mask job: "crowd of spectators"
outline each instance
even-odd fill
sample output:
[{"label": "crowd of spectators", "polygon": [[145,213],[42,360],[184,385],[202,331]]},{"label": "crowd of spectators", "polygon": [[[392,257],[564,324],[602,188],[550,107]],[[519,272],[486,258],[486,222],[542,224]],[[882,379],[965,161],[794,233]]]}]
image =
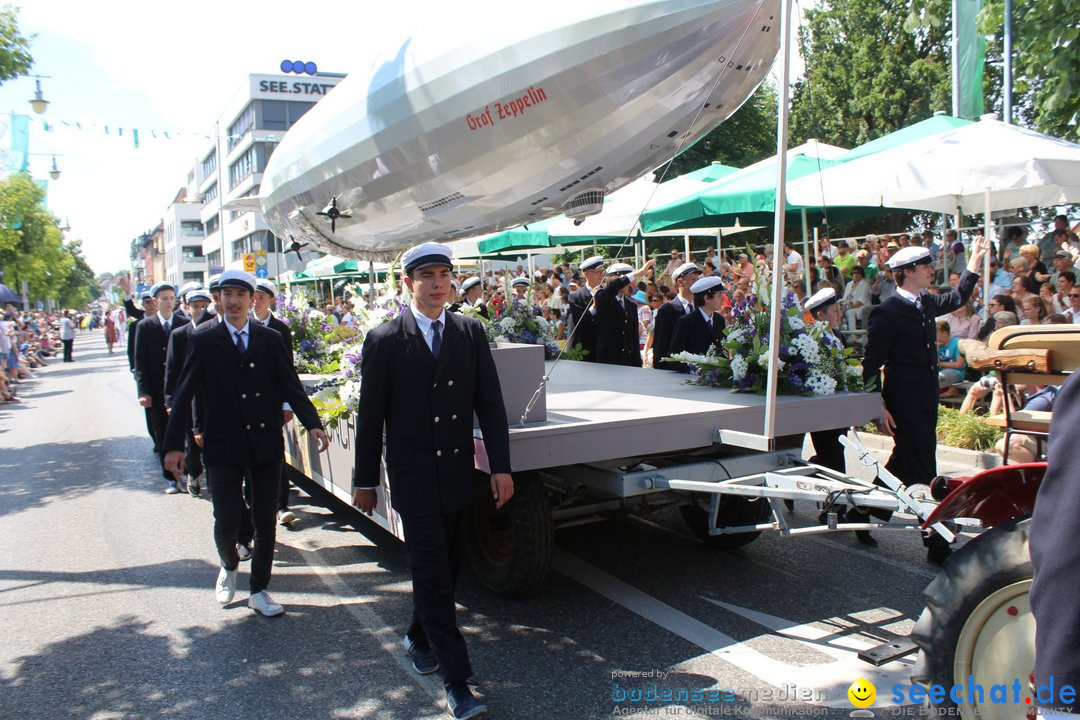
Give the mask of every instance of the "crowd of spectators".
[{"label": "crowd of spectators", "polygon": [[51,312],[25,312],[8,303],[4,309],[0,326],[0,405],[20,402],[16,388],[20,383],[34,377],[33,370],[46,364],[48,359],[57,355],[61,348],[60,333],[61,314]]}]

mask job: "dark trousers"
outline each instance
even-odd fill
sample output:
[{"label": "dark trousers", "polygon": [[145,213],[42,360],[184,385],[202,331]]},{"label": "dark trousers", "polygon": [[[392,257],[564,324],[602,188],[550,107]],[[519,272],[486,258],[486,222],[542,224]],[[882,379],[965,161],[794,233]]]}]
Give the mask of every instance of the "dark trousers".
[{"label": "dark trousers", "polygon": [[[894,449],[885,467],[896,476],[906,486],[914,484],[929,484],[936,475],[936,433],[937,405],[931,408],[888,408],[895,422]],[[892,512],[880,509],[863,511],[886,522],[891,518]],[[858,521],[858,517],[849,512],[847,520]],[[876,479],[875,484],[885,486],[883,482]],[[929,544],[928,537],[924,535],[924,544]],[[933,538],[940,540],[934,532]]]},{"label": "dark trousers", "polygon": [[159,458],[161,462],[163,477],[167,480],[171,481],[175,480],[171,473],[165,470],[164,461],[164,454],[160,450],[164,445],[164,437],[168,421],[168,417],[163,398],[153,397],[151,407],[147,409],[150,422],[155,449],[159,452]]},{"label": "dark trousers", "polygon": [[886,465],[889,471],[893,473],[906,485],[918,483],[929,484],[936,475],[936,439],[937,407],[936,402],[934,406],[927,408],[911,408],[889,409],[896,424],[894,451]]},{"label": "dark trousers", "polygon": [[62,340],[63,348],[63,362],[72,362],[73,360],[72,351],[73,353],[73,339],[69,340]]},{"label": "dark trousers", "polygon": [[841,473],[846,472],[846,465],[844,448],[840,443],[839,438],[847,433],[848,428],[838,428],[827,430],[809,433],[816,454],[809,460],[814,463]]},{"label": "dark trousers", "polygon": [[199,477],[203,473],[202,454],[201,449],[194,440],[193,434],[189,429],[185,443],[185,467],[187,475],[193,478]]},{"label": "dark trousers", "polygon": [[154,451],[155,453],[159,452],[159,448],[156,436],[155,437],[154,426],[151,417],[151,408],[144,408],[144,411],[148,436],[154,441]]},{"label": "dark trousers", "polygon": [[241,523],[244,503],[243,480],[246,471],[251,480],[252,496],[251,516],[254,528],[254,545],[251,562],[250,591],[254,593],[267,589],[270,580],[276,539],[276,496],[281,460],[248,466],[208,465],[207,472],[214,514],[214,539],[222,566],[229,570],[236,570],[240,561],[236,549]]},{"label": "dark trousers", "polygon": [[413,613],[408,635],[417,645],[430,647],[438,660],[446,682],[463,682],[473,675],[466,644],[456,622],[455,594],[460,556],[459,552],[463,513],[459,512],[432,516],[402,516],[408,562],[413,584]]},{"label": "dark trousers", "polygon": [[283,462],[280,477],[278,499],[278,510],[285,510],[289,508],[290,492],[290,484],[288,478],[288,472]]}]

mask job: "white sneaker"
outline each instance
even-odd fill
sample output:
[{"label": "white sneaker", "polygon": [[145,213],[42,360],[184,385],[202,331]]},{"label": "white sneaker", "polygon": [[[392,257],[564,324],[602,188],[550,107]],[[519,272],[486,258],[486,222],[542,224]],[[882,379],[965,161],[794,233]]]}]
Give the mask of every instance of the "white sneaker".
[{"label": "white sneaker", "polygon": [[264,616],[270,617],[279,616],[285,612],[284,607],[273,601],[266,591],[261,591],[252,594],[249,598],[248,606]]},{"label": "white sneaker", "polygon": [[167,487],[164,491],[165,494],[178,494],[180,491],[177,485],[176,481],[168,481]]},{"label": "white sneaker", "polygon": [[230,603],[234,598],[236,590],[238,570],[230,571],[222,567],[217,578],[216,591],[216,597],[219,603],[224,604]]},{"label": "white sneaker", "polygon": [[240,561],[248,561],[251,557],[251,551],[250,547],[246,544],[241,543],[236,545],[238,556]]},{"label": "white sneaker", "polygon": [[294,522],[299,518],[289,509],[285,509],[278,512],[278,518],[279,524],[286,526]]}]

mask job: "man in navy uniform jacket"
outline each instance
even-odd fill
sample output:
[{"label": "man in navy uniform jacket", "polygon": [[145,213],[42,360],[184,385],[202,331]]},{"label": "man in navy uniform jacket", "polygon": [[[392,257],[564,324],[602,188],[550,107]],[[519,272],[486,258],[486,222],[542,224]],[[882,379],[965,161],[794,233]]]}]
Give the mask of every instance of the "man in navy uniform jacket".
[{"label": "man in navy uniform jacket", "polygon": [[[233,600],[239,558],[236,545],[243,507],[243,478],[246,472],[252,487],[252,516],[256,533],[251,569],[249,606],[265,616],[281,615],[285,610],[265,592],[270,580],[275,543],[278,486],[284,454],[282,405],[287,402],[311,435],[320,453],[329,447],[329,439],[290,362],[279,333],[249,319],[256,280],[240,270],[226,270],[221,276],[219,287],[225,314],[222,323],[208,323],[190,336],[185,364],[172,400],[174,407],[186,407],[201,392],[204,416],[200,418],[203,441],[203,456],[210,482],[215,521],[214,536],[221,563],[216,590],[217,600],[225,605]],[[183,452],[188,421],[184,413],[172,413],[164,439],[165,467],[177,477],[184,471]]]},{"label": "man in navy uniform jacket", "polygon": [[[867,341],[863,365],[864,381],[877,381],[883,400],[881,427],[884,433],[895,438],[894,451],[885,467],[905,484],[929,484],[936,475],[936,430],[939,394],[936,337],[936,319],[957,309],[968,301],[978,281],[982,261],[989,248],[989,241],[980,236],[973,243],[971,256],[956,288],[936,296],[927,292],[935,278],[930,250],[919,246],[904,247],[887,261],[895,274],[897,287],[895,294],[873,308],[869,320]],[[929,561],[940,563],[951,553],[948,544],[935,534],[927,541]],[[848,519],[853,521],[853,511],[848,511]]]},{"label": "man in navy uniform jacket", "polygon": [[639,333],[636,307],[633,308],[632,319],[626,303],[634,304],[626,297],[637,276],[644,273],[656,263],[654,258],[637,271],[627,263],[614,263],[606,270],[607,282],[594,293],[593,304],[586,314],[595,313],[596,323],[596,361],[605,364],[641,367],[642,361],[639,346]]},{"label": "man in navy uniform jacket", "polygon": [[583,360],[590,362],[598,362],[597,351],[597,321],[594,305],[594,293],[600,288],[604,275],[604,259],[599,256],[593,256],[583,261],[579,266],[584,282],[583,287],[570,293],[568,297],[569,314],[568,329],[568,347],[576,347],[579,343],[586,352]]},{"label": "man in navy uniform jacket", "polygon": [[[723,305],[722,281],[718,276],[699,277],[689,288],[692,294],[695,309],[692,313],[682,316],[677,320],[669,347],[670,354],[687,353],[703,355],[713,346],[718,346],[722,343],[725,321],[720,311]],[[690,367],[682,363],[669,362],[664,364],[688,372]]]},{"label": "man in navy uniform jacket", "polygon": [[473,717],[486,711],[486,705],[472,694],[466,682],[472,674],[466,643],[456,623],[454,599],[463,511],[473,500],[475,481],[473,427],[474,412],[480,423],[491,476],[491,490],[497,507],[503,506],[513,494],[507,421],[498,376],[485,334],[480,321],[444,311],[451,280],[451,250],[443,244],[425,243],[408,250],[402,257],[404,281],[414,296],[410,307],[394,320],[370,331],[365,339],[362,354],[362,385],[358,412],[353,504],[368,515],[376,507],[385,427],[386,465],[391,503],[401,518],[413,586],[413,617],[404,641],[416,671],[425,674],[442,669],[449,711],[457,718]]},{"label": "man in navy uniform jacket", "polygon": [[[167,283],[159,283],[150,290],[156,302],[157,312],[142,319],[135,327],[134,358],[134,372],[139,398],[139,404],[148,410],[156,448],[163,452],[162,442],[168,418],[164,389],[168,342],[170,333],[177,328],[189,323],[186,317],[174,313],[175,291],[172,285]],[[162,459],[162,471],[167,484],[165,491],[168,495],[179,493],[176,480],[165,468]]]},{"label": "man in navy uniform jacket", "polygon": [[662,359],[671,354],[670,347],[676,324],[682,317],[690,315],[694,310],[694,295],[689,289],[702,276],[702,272],[693,262],[685,262],[672,272],[672,278],[678,289],[678,297],[665,303],[656,313],[653,334],[653,368],[678,371],[682,366],[677,363],[665,363]]}]

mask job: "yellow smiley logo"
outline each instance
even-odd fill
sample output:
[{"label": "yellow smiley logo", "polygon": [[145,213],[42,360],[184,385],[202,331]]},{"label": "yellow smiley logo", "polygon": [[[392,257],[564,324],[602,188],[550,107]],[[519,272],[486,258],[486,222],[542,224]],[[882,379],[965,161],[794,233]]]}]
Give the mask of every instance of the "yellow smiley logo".
[{"label": "yellow smiley logo", "polygon": [[860,708],[866,708],[872,705],[876,698],[876,689],[874,685],[865,679],[859,679],[850,686],[848,690],[848,697],[853,706]]}]

